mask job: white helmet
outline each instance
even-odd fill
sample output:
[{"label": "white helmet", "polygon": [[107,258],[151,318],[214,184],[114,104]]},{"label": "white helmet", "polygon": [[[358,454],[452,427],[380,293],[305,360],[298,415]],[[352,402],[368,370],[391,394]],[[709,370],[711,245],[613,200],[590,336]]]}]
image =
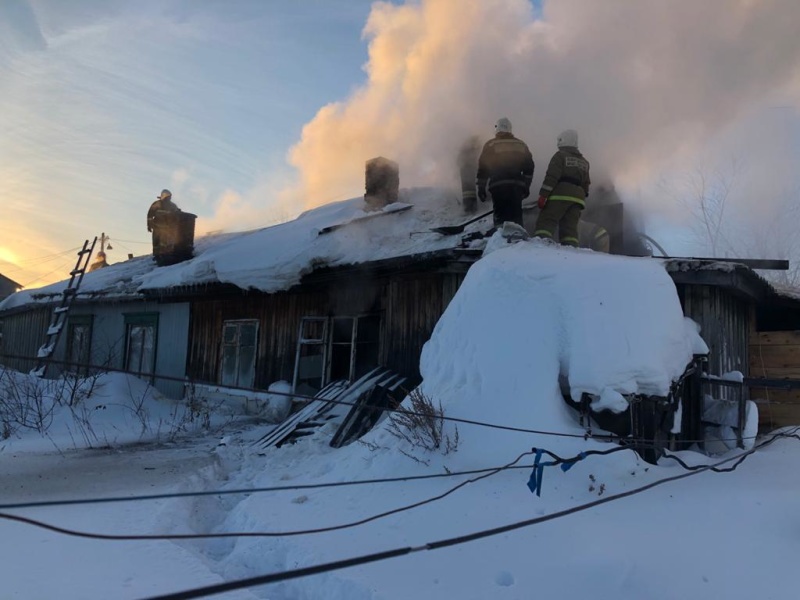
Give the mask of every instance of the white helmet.
[{"label": "white helmet", "polygon": [[557,141],[557,145],[559,148],[564,147],[578,147],[578,135],[576,131],[571,129],[569,129],[562,132],[558,135]]},{"label": "white helmet", "polygon": [[498,133],[512,133],[512,125],[509,119],[505,117],[501,117],[503,118],[498,119],[496,123],[495,128]]}]

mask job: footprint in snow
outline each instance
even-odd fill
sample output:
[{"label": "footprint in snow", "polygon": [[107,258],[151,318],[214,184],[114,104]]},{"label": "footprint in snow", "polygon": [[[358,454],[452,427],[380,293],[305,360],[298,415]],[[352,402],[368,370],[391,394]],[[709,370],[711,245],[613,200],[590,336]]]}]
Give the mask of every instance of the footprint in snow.
[{"label": "footprint in snow", "polygon": [[513,576],[510,572],[506,571],[501,571],[496,574],[495,579],[495,583],[500,586],[505,587],[509,587],[515,584],[515,580]]}]

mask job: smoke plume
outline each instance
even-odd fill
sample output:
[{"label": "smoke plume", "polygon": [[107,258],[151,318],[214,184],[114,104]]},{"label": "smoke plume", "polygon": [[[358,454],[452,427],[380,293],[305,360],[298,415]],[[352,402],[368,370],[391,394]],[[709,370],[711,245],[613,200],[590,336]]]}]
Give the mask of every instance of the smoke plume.
[{"label": "smoke plume", "polygon": [[555,148],[555,136],[564,128],[578,129],[581,148],[592,164],[593,179],[637,186],[671,161],[692,156],[707,140],[726,129],[749,111],[798,86],[800,59],[800,4],[795,0],[607,0],[545,0],[540,14],[528,0],[423,0],[398,6],[380,1],[374,5],[362,34],[370,43],[366,82],[346,100],[323,107],[303,129],[301,140],[290,150],[289,162],[299,170],[298,184],[284,192],[284,199],[307,208],[337,199],[363,193],[363,161],[382,154],[400,164],[401,186],[457,183],[457,148],[468,136],[477,133],[488,139],[498,116],[510,117],[516,134],[530,145],[537,163],[535,186]]}]

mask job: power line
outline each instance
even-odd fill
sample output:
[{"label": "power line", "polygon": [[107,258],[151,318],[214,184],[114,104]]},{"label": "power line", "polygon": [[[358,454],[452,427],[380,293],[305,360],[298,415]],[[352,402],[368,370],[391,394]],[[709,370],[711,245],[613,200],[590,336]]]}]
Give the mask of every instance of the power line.
[{"label": "power line", "polygon": [[[634,450],[630,447],[620,446],[607,450],[588,450],[570,458],[563,458],[552,452],[535,448],[518,456],[514,461],[503,466],[480,470],[481,475],[460,483],[441,494],[430,498],[345,524],[311,529],[277,532],[236,532],[197,534],[167,534],[133,535],[97,534],[64,528],[33,519],[0,513],[0,518],[18,521],[63,534],[84,538],[120,541],[209,539],[237,537],[288,537],[324,533],[351,528],[419,507],[440,500],[467,485],[489,477],[505,470],[536,467],[537,465],[516,466],[523,457],[539,452],[554,459],[547,466],[566,464],[570,466],[591,455],[602,456],[625,450]],[[730,472],[736,469],[753,450],[739,456],[733,466],[726,468],[720,468],[714,465],[702,465],[690,466],[676,456],[668,455],[666,457],[674,460],[689,472],[708,470],[719,473]],[[48,503],[28,503],[0,506],[0,509],[30,507],[52,506],[66,504],[59,502]],[[214,492],[166,494],[158,497],[182,497],[196,495],[222,495]],[[87,501],[69,502],[82,504],[103,502],[103,499],[91,499]],[[301,486],[287,486],[282,489],[300,490]],[[415,478],[394,478],[390,481],[410,480]],[[338,484],[328,485],[324,487],[334,487]],[[431,476],[423,476],[420,478],[431,478]],[[126,500],[133,501],[134,497]]]},{"label": "power line", "polygon": [[779,437],[800,438],[797,434],[779,434],[739,456],[729,458],[701,468],[674,476],[657,480],[634,489],[612,495],[587,503],[546,515],[468,534],[427,543],[419,546],[410,546],[316,565],[243,579],[156,596],[149,597],[143,600],[189,600],[244,588],[275,583],[312,575],[324,573],[385,560],[422,551],[440,549],[467,543],[528,527],[574,514],[614,501],[633,496],[661,485],[690,477],[721,466],[730,462],[737,461],[736,466],[757,449],[772,443]]},{"label": "power line", "polygon": [[115,238],[115,242],[135,243],[136,244],[150,244],[153,242],[149,241],[144,241],[126,240],[122,240]]},{"label": "power line", "polygon": [[70,262],[64,263],[55,269],[23,285],[23,287],[28,287],[32,284],[45,278],[54,273],[63,269],[67,269],[68,265],[72,264],[71,260]]},{"label": "power line", "polygon": [[[539,435],[589,440],[610,441],[618,441],[642,445],[652,443],[651,439],[623,438],[614,434],[596,435],[589,430],[582,434],[539,430],[485,422],[444,415],[440,415],[435,418],[446,421],[489,428],[498,430]],[[156,374],[134,373],[122,368],[59,360],[50,358],[43,359],[6,353],[0,353],[0,357],[21,360],[39,360],[51,364],[81,369],[120,373],[188,384],[201,382],[195,382],[187,378]],[[321,400],[319,398],[302,394],[289,392],[269,391],[255,388],[234,386],[224,386],[229,389],[266,394],[310,401]],[[377,410],[394,413],[423,417],[430,416],[398,407],[373,407]],[[331,404],[351,407],[356,406],[358,402],[353,402],[331,399],[324,400]],[[681,439],[681,443],[704,443],[706,439]],[[739,442],[736,438],[718,439],[718,441]],[[755,440],[757,436],[742,436],[741,440]],[[368,405],[361,405],[365,408],[372,408]]]},{"label": "power line", "polygon": [[[0,504],[0,510],[12,510],[16,509],[72,506],[146,501],[214,496],[240,495],[321,489],[407,482],[455,477],[487,473],[502,468],[506,470],[531,469],[532,465],[515,465],[502,467],[490,467],[478,469],[431,474],[322,483],[226,489],[222,489],[127,496],[97,497],[23,502]],[[686,470],[698,470],[705,465],[690,465],[675,455],[663,454],[662,458],[674,460]],[[557,465],[574,459],[563,459],[548,451],[544,451],[545,454],[558,460]],[[611,453],[608,451],[590,451],[584,451],[584,455]],[[634,445],[625,445],[618,449],[635,449]],[[726,472],[726,470],[711,469],[715,472]]]},{"label": "power line", "polygon": [[61,253],[39,258],[40,259],[23,259],[18,262],[11,263],[7,263],[15,266],[8,268],[4,268],[5,272],[17,273],[22,272],[29,271],[36,267],[65,256],[71,252],[75,252],[81,248],[77,247],[68,250]]},{"label": "power line", "polygon": [[[497,470],[500,466],[481,469],[422,475],[337,482],[233,489],[229,490],[211,490],[188,492],[181,492],[132,496],[124,496],[101,498],[93,498],[71,499],[0,504],[0,510],[95,504],[129,502],[185,498],[209,496],[238,495],[291,491],[298,491],[331,488],[404,482],[453,477],[486,473]],[[504,468],[511,470],[516,469],[529,469],[532,465],[516,465]]]},{"label": "power line", "polygon": [[310,529],[279,532],[235,532],[196,534],[155,534],[133,535],[101,534],[80,531],[64,528],[33,519],[4,513],[0,513],[0,518],[24,523],[67,535],[92,539],[123,541],[207,539],[261,537],[291,537],[303,535],[317,534],[352,528],[396,514],[414,509],[440,500],[469,484],[487,478],[512,467],[524,457],[531,455],[533,451],[523,453],[509,464],[493,469],[477,477],[464,481],[436,496],[352,522],[332,526]]},{"label": "power line", "polygon": [[61,252],[34,258],[30,258],[20,259],[20,263],[34,262],[41,261],[48,261],[65,255],[69,253],[74,252],[81,249],[81,247],[75,247]]}]

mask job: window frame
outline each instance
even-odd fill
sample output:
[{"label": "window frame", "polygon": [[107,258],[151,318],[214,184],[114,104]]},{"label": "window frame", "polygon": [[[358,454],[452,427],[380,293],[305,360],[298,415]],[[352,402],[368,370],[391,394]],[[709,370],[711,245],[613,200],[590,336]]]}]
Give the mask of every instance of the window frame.
[{"label": "window frame", "polygon": [[[340,314],[323,317],[317,316],[305,316],[300,319],[292,385],[292,390],[296,393],[300,372],[300,362],[302,347],[310,345],[322,346],[322,372],[320,376],[321,388],[333,381],[332,372],[334,351],[336,346],[350,346],[349,355],[349,365],[347,379],[351,383],[364,374],[357,373],[359,353],[359,348],[363,349],[367,345],[374,346],[377,367],[381,354],[383,339],[383,315],[379,312],[370,312],[351,315]],[[359,341],[359,326],[365,319],[377,319],[377,340]],[[346,320],[352,318],[352,327],[349,341],[335,341],[336,328],[334,323],[338,320]],[[321,338],[304,338],[304,325],[309,322],[323,322],[323,333]]]},{"label": "window frame", "polygon": [[[151,382],[154,381],[157,362],[158,336],[159,313],[155,312],[150,312],[146,313],[123,313],[124,320],[125,342],[123,361],[123,367],[124,371],[139,376],[148,375]],[[151,327],[153,330],[153,350],[150,368],[150,371],[141,370],[141,356],[140,359],[140,370],[136,371],[129,370],[129,364],[131,349],[131,333],[133,327]]]},{"label": "window frame", "polygon": [[[256,369],[259,343],[258,339],[260,326],[259,319],[229,319],[222,322],[222,331],[220,343],[220,349],[219,366],[217,379],[220,385],[228,387],[252,389],[255,384]],[[241,325],[255,325],[251,374],[251,380],[249,385],[241,385],[240,379],[241,341]],[[226,346],[236,347],[235,366],[236,382],[233,384],[223,382],[225,355],[225,350]],[[236,344],[226,344],[225,337],[225,331],[228,326],[236,326]]]},{"label": "window frame", "polygon": [[[65,371],[84,376],[88,374],[91,363],[93,334],[93,327],[94,315],[70,315],[67,320],[66,361]],[[78,327],[85,327],[87,335],[87,343],[83,353],[85,356],[74,357],[75,332]]]}]

